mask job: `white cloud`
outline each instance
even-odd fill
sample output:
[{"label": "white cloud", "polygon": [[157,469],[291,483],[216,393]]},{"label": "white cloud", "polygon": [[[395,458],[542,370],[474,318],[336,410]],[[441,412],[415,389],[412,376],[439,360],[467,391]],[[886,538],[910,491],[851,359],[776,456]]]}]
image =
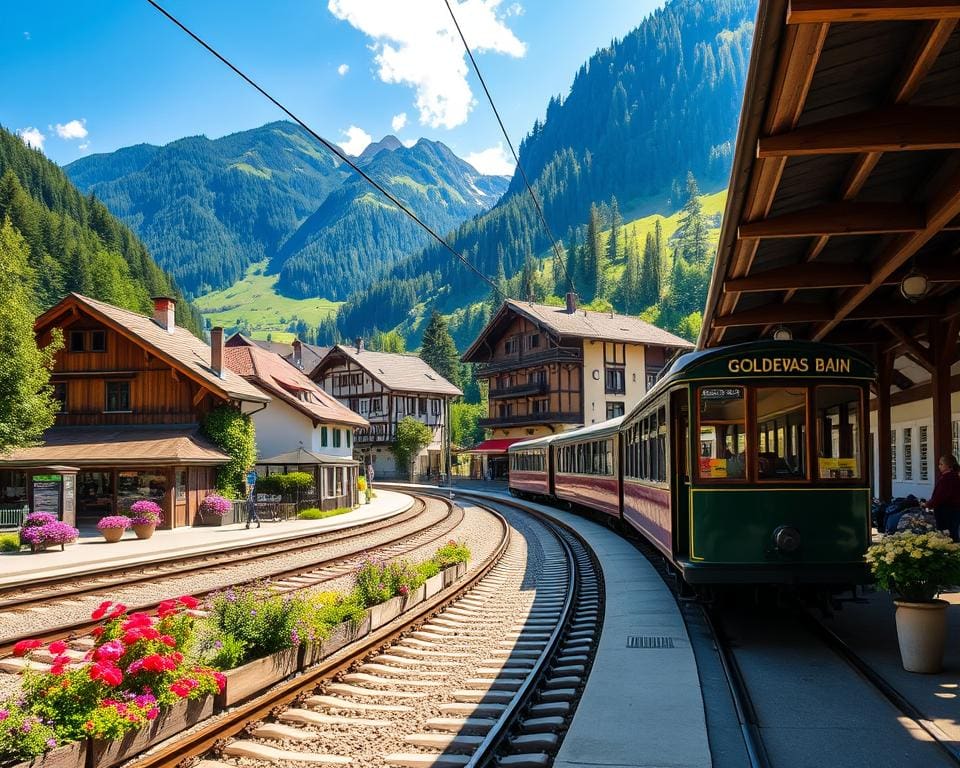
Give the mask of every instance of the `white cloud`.
[{"label": "white cloud", "polygon": [[[423,3],[419,0],[328,0],[328,8],[334,16],[349,23],[373,39],[374,62],[379,66],[378,75],[383,82],[405,84],[414,87],[420,123],[434,127],[453,128],[466,122],[475,101],[467,80],[468,70],[465,50],[445,5],[439,2]],[[503,22],[513,9],[503,12],[499,10],[501,0],[464,0],[454,3],[454,11],[474,53],[491,52],[505,54],[519,58],[525,55],[526,47]]]},{"label": "white cloud", "polygon": [[352,125],[345,131],[340,132],[347,137],[345,141],[338,142],[338,146],[348,154],[355,156],[359,155],[372,141],[372,136],[362,129]]},{"label": "white cloud", "polygon": [[46,137],[39,129],[32,127],[18,129],[17,133],[23,142],[28,146],[42,151]]},{"label": "white cloud", "polygon": [[341,77],[346,75],[349,70],[349,65],[345,63],[338,65],[337,72]]},{"label": "white cloud", "polygon": [[89,142],[84,142],[80,144],[79,143],[78,148],[79,150],[84,152],[88,150],[89,146]]},{"label": "white cloud", "polygon": [[31,37],[31,33],[28,31],[23,31],[23,36],[26,41],[30,41],[32,39]]},{"label": "white cloud", "polygon": [[396,115],[392,119],[391,124],[393,131],[400,131],[406,126],[407,122],[407,117],[406,113],[401,113]]},{"label": "white cloud", "polygon": [[66,140],[83,139],[87,137],[88,132],[85,126],[86,119],[75,119],[63,124],[56,124],[56,133],[62,139]]},{"label": "white cloud", "polygon": [[501,142],[496,146],[466,155],[465,160],[482,174],[493,175],[512,175],[516,166],[512,158],[505,150]]}]

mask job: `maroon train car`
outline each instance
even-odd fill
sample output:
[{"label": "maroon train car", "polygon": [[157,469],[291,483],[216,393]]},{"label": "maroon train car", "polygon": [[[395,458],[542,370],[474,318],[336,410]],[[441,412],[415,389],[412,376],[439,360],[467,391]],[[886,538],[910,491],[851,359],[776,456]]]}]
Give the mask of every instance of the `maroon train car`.
[{"label": "maroon train car", "polygon": [[619,436],[619,429],[624,417],[619,417],[596,424],[556,435],[550,446],[553,457],[555,497],[569,503],[591,508],[619,519],[621,515]]},{"label": "maroon train car", "polygon": [[556,434],[515,443],[509,447],[509,489],[512,495],[524,497],[552,497],[553,493],[550,442],[554,441]]},{"label": "maroon train car", "polygon": [[623,518],[628,525],[636,529],[672,559],[673,555],[673,531],[668,454],[669,447],[666,396],[641,407],[627,416],[621,429],[622,448]]}]

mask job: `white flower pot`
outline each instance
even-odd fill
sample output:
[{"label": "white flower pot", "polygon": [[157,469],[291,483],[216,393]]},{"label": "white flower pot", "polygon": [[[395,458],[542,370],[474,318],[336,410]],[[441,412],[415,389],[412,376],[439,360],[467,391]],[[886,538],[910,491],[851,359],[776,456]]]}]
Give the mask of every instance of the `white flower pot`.
[{"label": "white flower pot", "polygon": [[897,633],[903,667],[910,672],[932,674],[941,672],[947,634],[947,615],[946,610],[949,604],[943,600],[934,600],[929,602],[917,602],[895,601]]}]

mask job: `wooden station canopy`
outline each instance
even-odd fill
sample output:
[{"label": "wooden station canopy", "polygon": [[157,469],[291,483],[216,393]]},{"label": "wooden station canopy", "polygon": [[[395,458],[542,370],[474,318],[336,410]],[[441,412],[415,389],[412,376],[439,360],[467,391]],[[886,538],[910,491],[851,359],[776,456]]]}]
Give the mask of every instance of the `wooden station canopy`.
[{"label": "wooden station canopy", "polygon": [[[960,316],[960,0],[934,2],[882,0],[761,0],[722,232],[698,346],[705,347],[767,337],[784,327],[796,338],[859,346],[876,360],[880,377],[877,398],[879,435],[889,435],[891,395],[925,386],[934,406],[934,444],[937,454],[950,452],[950,392],[960,381],[951,382],[951,365],[956,361]],[[879,439],[879,491],[888,496],[891,488],[889,440]],[[910,301],[899,290],[904,276],[919,272],[930,281],[927,293]]]}]

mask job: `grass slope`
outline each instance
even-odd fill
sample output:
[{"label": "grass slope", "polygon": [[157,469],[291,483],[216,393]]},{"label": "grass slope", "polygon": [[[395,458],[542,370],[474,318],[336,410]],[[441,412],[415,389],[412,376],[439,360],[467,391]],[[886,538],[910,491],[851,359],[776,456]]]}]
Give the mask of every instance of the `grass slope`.
[{"label": "grass slope", "polygon": [[278,275],[266,275],[267,261],[251,264],[243,278],[229,288],[211,293],[197,299],[195,303],[204,318],[214,326],[220,325],[228,329],[236,327],[242,321],[252,326],[254,338],[265,339],[269,333],[274,341],[292,341],[293,335],[286,331],[289,324],[300,318],[311,326],[316,326],[320,320],[333,314],[340,304],[323,298],[295,299],[282,296],[275,291]]}]

